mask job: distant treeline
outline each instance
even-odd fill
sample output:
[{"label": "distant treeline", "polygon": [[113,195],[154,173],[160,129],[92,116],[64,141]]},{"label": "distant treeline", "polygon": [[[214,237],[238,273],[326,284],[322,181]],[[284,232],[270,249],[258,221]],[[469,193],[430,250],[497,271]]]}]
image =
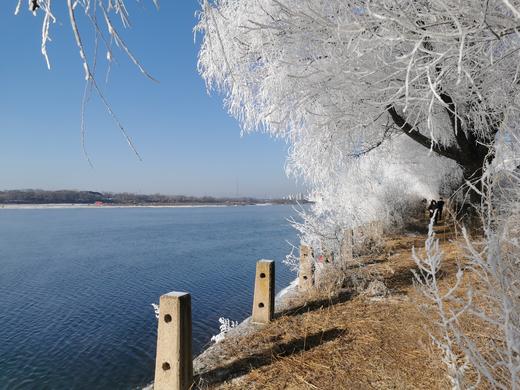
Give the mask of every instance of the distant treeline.
[{"label": "distant treeline", "polygon": [[[65,203],[84,204],[93,204],[97,202],[112,204],[139,205],[155,204],[159,205],[176,204],[237,204],[241,205],[263,203],[286,204],[296,203],[294,200],[278,199],[259,199],[246,197],[240,198],[227,198],[206,196],[200,197],[177,195],[163,195],[159,194],[147,195],[128,193],[103,193],[92,191],[84,191],[64,190],[50,191],[29,189],[27,190],[16,190],[0,191],[0,204],[61,204]],[[300,203],[305,203],[305,201],[300,201]]]}]

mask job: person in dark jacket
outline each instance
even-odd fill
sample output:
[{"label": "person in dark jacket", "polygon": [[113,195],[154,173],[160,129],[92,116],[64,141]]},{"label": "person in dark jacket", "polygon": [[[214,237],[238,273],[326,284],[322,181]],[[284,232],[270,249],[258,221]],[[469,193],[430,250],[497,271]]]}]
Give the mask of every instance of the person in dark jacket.
[{"label": "person in dark jacket", "polygon": [[436,220],[440,221],[442,218],[443,209],[445,202],[444,202],[442,197],[440,197],[439,201],[436,202],[437,212],[437,216]]},{"label": "person in dark jacket", "polygon": [[[436,209],[437,209],[436,201],[435,200],[431,200],[429,207],[428,205],[429,216],[430,220],[432,218],[434,214]],[[436,223],[436,219],[434,222]]]}]

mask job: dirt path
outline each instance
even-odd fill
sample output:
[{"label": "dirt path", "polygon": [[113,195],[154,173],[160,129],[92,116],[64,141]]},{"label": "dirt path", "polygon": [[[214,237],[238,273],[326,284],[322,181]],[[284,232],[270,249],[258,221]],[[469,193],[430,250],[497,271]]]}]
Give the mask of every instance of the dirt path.
[{"label": "dirt path", "polygon": [[[301,305],[279,317],[269,325],[243,337],[224,340],[220,345],[223,364],[220,368],[204,371],[200,377],[203,388],[235,389],[445,389],[449,387],[439,353],[431,342],[427,330],[428,322],[417,304],[425,303],[413,285],[412,269],[416,267],[411,257],[411,246],[421,248],[424,244],[424,235],[405,235],[387,238],[385,252],[381,255],[364,259],[369,264],[366,270],[379,276],[390,291],[386,297],[372,297],[344,292],[334,297],[315,297],[314,301]],[[442,226],[436,229],[446,257],[443,278],[447,282],[451,281],[456,271],[456,262],[461,258],[461,251],[456,239],[447,227]]]}]

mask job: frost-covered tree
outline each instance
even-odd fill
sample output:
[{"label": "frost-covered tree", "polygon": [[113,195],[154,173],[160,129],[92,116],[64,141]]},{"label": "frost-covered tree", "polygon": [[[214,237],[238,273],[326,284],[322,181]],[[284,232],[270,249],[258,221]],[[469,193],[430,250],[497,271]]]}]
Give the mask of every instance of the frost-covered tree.
[{"label": "frost-covered tree", "polygon": [[[287,140],[291,144],[287,169],[311,183],[315,204],[309,212],[302,212],[303,222],[295,224],[303,240],[317,248],[325,242],[340,255],[344,230],[381,219],[396,224],[407,207],[407,200],[418,196],[431,198],[437,196],[440,187],[466,182],[471,190],[472,200],[482,212],[482,226],[485,232],[483,244],[468,242],[470,272],[477,278],[473,292],[481,297],[481,301],[464,300],[456,313],[444,304],[448,296],[436,286],[436,276],[442,260],[430,236],[425,260],[416,257],[425,291],[439,311],[439,335],[433,340],[441,348],[454,388],[467,388],[471,381],[466,375],[470,367],[495,388],[520,388],[518,282],[520,275],[518,264],[518,168],[520,164],[520,0],[216,0],[204,2],[197,29],[203,36],[198,68],[209,88],[223,93],[228,111],[239,120],[245,132],[258,130]],[[497,336],[496,345],[482,349],[457,321],[461,313],[473,316],[494,329]],[[460,271],[453,289],[457,290],[463,280]],[[459,362],[461,352],[466,358]]]},{"label": "frost-covered tree", "polygon": [[379,149],[396,138],[405,137],[414,143],[400,143],[408,149],[398,149],[384,157],[387,161],[402,160],[411,148],[425,153],[429,151],[450,161],[460,169],[465,179],[476,181],[481,177],[483,164],[493,159],[493,148],[497,135],[511,111],[518,108],[520,43],[518,11],[520,2],[501,0],[465,0],[455,1],[433,0],[409,0],[401,1],[377,0],[217,0],[211,3],[205,0],[197,28],[203,35],[199,61],[199,70],[210,88],[215,88],[224,94],[227,108],[241,123],[245,131],[260,130],[288,140],[292,144],[288,168],[314,183],[324,182],[349,167],[356,160]]}]

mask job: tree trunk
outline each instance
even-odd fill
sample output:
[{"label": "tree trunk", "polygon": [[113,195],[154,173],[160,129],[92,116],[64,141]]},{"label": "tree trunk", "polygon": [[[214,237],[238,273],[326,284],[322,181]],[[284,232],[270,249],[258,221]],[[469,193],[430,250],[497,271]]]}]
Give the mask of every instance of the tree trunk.
[{"label": "tree trunk", "polygon": [[[494,155],[490,152],[490,147],[486,145],[481,140],[477,140],[473,133],[467,131],[463,131],[462,124],[459,118],[454,115],[455,110],[455,106],[450,96],[445,94],[440,94],[441,98],[449,107],[448,112],[453,130],[456,145],[448,146],[443,146],[436,143],[428,137],[419,132],[415,127],[409,124],[403,116],[396,111],[395,107],[391,105],[387,106],[387,110],[395,124],[410,138],[419,144],[441,156],[448,158],[456,162],[462,168],[464,180],[471,183],[479,191],[481,191],[481,180],[485,163],[490,163],[493,159]],[[481,194],[473,189],[468,189],[469,193],[469,202],[474,205],[480,206]],[[490,137],[492,137],[486,143],[491,145],[497,130],[495,130]],[[493,126],[493,129],[498,129],[498,126]]]}]

